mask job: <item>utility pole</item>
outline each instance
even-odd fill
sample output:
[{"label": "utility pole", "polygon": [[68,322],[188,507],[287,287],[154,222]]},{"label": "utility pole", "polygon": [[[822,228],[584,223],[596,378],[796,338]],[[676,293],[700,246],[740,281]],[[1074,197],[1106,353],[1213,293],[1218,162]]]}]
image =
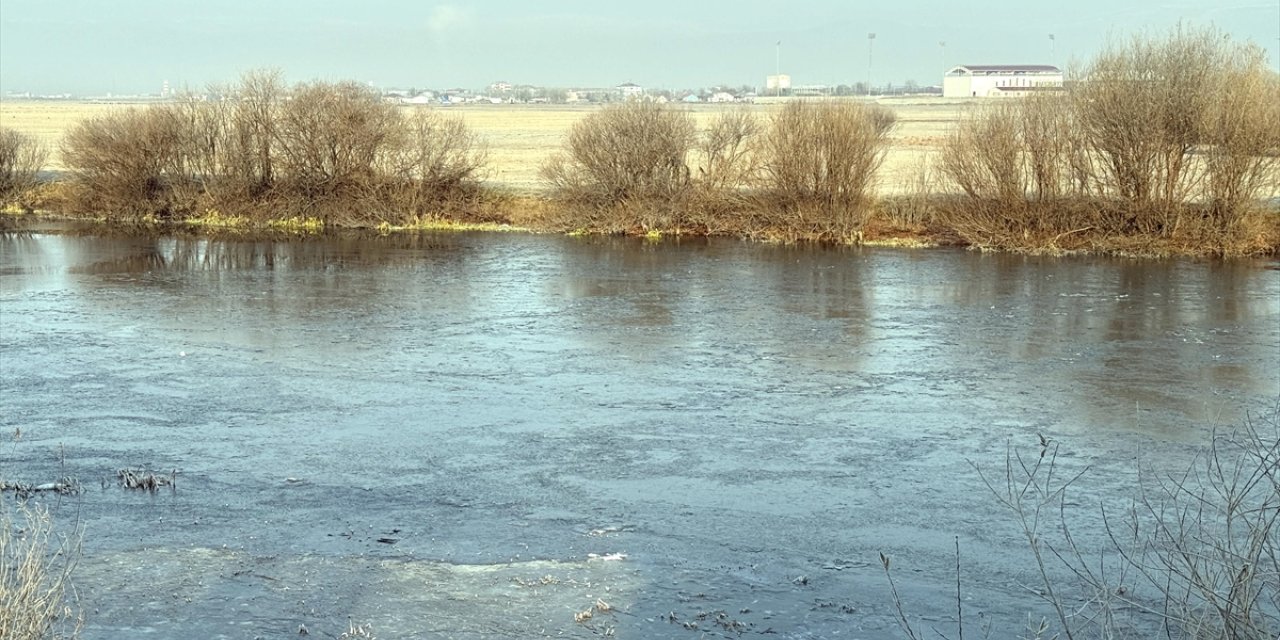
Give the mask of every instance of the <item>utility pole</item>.
[{"label": "utility pole", "polygon": [[775,86],[775,97],[780,96],[781,85],[780,62],[780,48],[781,42],[780,40],[776,42],[775,51],[775,74],[774,78]]},{"label": "utility pole", "polygon": [[872,33],[868,33],[868,59],[867,84],[866,90],[869,98],[872,91],[872,74],[873,52],[873,46],[876,35],[873,31]]}]

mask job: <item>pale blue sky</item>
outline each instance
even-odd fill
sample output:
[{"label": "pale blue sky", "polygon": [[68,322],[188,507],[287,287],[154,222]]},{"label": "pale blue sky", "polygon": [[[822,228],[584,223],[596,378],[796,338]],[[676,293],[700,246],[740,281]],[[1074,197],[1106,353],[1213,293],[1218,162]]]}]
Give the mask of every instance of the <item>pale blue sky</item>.
[{"label": "pale blue sky", "polygon": [[279,67],[289,79],[352,79],[387,87],[481,87],[496,80],[553,86],[610,86],[625,82],[672,88],[762,83],[775,66],[775,43],[781,39],[782,70],[798,84],[851,84],[868,78],[867,32],[877,33],[870,73],[874,83],[914,81],[935,85],[947,66],[963,63],[1065,63],[1094,54],[1110,36],[1141,30],[1166,30],[1181,20],[1196,25],[1214,24],[1238,40],[1251,40],[1268,50],[1273,67],[1280,42],[1280,0],[1234,2],[1230,0],[1077,0],[1070,2],[901,0],[896,2],[664,0],[611,3],[588,0],[486,0],[439,2],[404,0],[257,0],[0,0],[0,92],[158,92],[163,81],[196,87],[235,79],[244,69]]}]

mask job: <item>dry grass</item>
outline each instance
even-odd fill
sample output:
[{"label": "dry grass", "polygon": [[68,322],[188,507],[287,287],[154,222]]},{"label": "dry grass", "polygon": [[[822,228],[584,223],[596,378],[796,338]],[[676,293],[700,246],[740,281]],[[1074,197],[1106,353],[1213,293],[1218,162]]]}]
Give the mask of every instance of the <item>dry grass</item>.
[{"label": "dry grass", "polygon": [[143,469],[124,468],[117,471],[117,480],[122,487],[133,489],[140,489],[153,492],[158,490],[162,487],[176,488],[176,470],[166,474],[159,474]]},{"label": "dry grass", "polygon": [[[488,150],[488,170],[485,180],[497,187],[525,195],[544,192],[545,185],[539,175],[540,168],[548,156],[561,148],[564,138],[575,123],[600,110],[599,106],[557,105],[463,105],[447,107],[427,106],[398,107],[407,116],[420,112],[457,117],[474,132]],[[879,185],[881,194],[892,194],[908,187],[919,157],[936,153],[951,126],[974,106],[972,102],[922,97],[907,99],[884,99],[879,103],[895,113],[898,123],[891,135],[883,169],[886,179]],[[22,101],[0,100],[0,124],[34,137],[49,149],[58,149],[66,133],[79,122],[129,108],[121,104],[62,101]],[[757,105],[696,105],[687,109],[699,130],[706,130],[721,113],[743,110],[762,120],[781,108],[781,104]],[[63,171],[67,167],[55,152],[49,159],[48,168]]]},{"label": "dry grass", "polygon": [[70,535],[56,535],[48,510],[22,502],[12,503],[0,499],[0,640],[45,640],[77,637],[83,624],[83,614],[76,608],[71,576],[80,555],[80,537],[78,531]]}]

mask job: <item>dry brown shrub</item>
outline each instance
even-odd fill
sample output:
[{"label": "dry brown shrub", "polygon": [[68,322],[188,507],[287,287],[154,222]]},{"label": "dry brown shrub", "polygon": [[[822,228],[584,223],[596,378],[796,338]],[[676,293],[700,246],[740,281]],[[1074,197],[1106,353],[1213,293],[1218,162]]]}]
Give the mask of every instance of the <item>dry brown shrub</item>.
[{"label": "dry brown shrub", "polygon": [[850,102],[816,102],[796,101],[789,103],[773,116],[766,131],[758,138],[756,152],[760,168],[757,184],[757,212],[768,220],[767,225],[806,237],[840,240],[850,239],[860,230],[868,207],[869,191],[887,148],[887,137],[895,122],[894,115],[887,109]]},{"label": "dry brown shrub", "polygon": [[751,148],[762,129],[761,123],[754,113],[745,109],[735,109],[719,113],[704,133],[698,145],[700,160],[697,179],[700,188],[713,193],[733,193],[748,185],[758,168],[756,157]]},{"label": "dry brown shrub", "polygon": [[546,221],[553,227],[613,232],[655,229],[675,229],[687,224],[684,215],[692,182],[687,161],[697,139],[696,128],[689,114],[664,105],[642,101],[630,101],[608,106],[576,123],[567,137],[564,152],[555,155],[542,167],[541,176],[551,187],[553,196],[561,203],[560,214]]},{"label": "dry brown shrub", "polygon": [[224,166],[224,177],[251,197],[262,195],[274,185],[275,173],[277,125],[280,106],[286,93],[281,72],[277,70],[257,70],[244,73],[237,87],[219,92],[231,97],[233,105],[230,110],[226,160]]},{"label": "dry brown shrub", "polygon": [[172,215],[177,207],[168,170],[182,162],[176,159],[183,143],[183,133],[178,126],[178,120],[159,110],[130,108],[81,122],[67,134],[62,147],[63,162],[69,168],[75,195],[71,205],[82,212],[102,213],[114,217],[138,218]]},{"label": "dry brown shrub", "polygon": [[1126,44],[1109,48],[1083,70],[1082,82],[1072,94],[1075,112],[1086,141],[1097,160],[1097,193],[1123,198],[1135,205],[1127,220],[1132,231],[1172,236],[1183,232],[1183,225],[1200,226],[1206,214],[1228,236],[1236,236],[1236,227],[1251,225],[1245,218],[1254,215],[1258,200],[1276,192],[1276,150],[1280,148],[1277,114],[1280,97],[1274,73],[1267,69],[1262,51],[1255,45],[1233,43],[1217,29],[1179,27],[1165,37],[1138,35]]},{"label": "dry brown shrub", "polygon": [[389,147],[383,155],[379,170],[388,188],[386,202],[399,217],[420,217],[447,213],[451,217],[469,213],[473,219],[479,203],[484,200],[478,188],[487,160],[487,149],[477,135],[468,128],[460,118],[443,116],[426,110],[417,110],[401,124],[407,131],[397,145]]},{"label": "dry brown shrub", "polygon": [[942,172],[966,197],[947,201],[942,208],[943,220],[973,245],[1048,250],[1112,245],[1129,247],[1137,236],[1156,253],[1170,251],[1230,255],[1275,251],[1261,202],[1277,194],[1280,151],[1280,86],[1255,47],[1234,45],[1213,29],[1194,30],[1180,27],[1164,38],[1140,36],[1121,46],[1113,46],[1084,67],[1070,92],[988,105],[960,123],[944,144]]},{"label": "dry brown shrub", "polygon": [[1261,200],[1280,197],[1280,76],[1266,69],[1265,60],[1256,48],[1235,51],[1221,82],[1226,89],[1211,103],[1204,116],[1202,137],[1207,174],[1207,196],[1212,214],[1226,226],[1241,224],[1243,216]]},{"label": "dry brown shrub", "polygon": [[301,212],[321,213],[327,222],[347,222],[342,217],[358,215],[351,208],[372,196],[380,178],[379,169],[387,151],[401,147],[405,133],[396,107],[382,102],[377,94],[354,82],[336,83],[316,82],[295,87],[289,100],[280,107],[277,131],[280,177],[287,186],[287,202]]},{"label": "dry brown shrub", "polygon": [[71,170],[75,197],[72,205],[79,210],[102,213],[110,216],[180,218],[199,212],[207,204],[206,195],[225,173],[226,117],[218,105],[193,96],[185,96],[173,102],[142,109],[131,108],[81,123],[69,133],[63,144],[63,160]]},{"label": "dry brown shrub", "polygon": [[1213,29],[1194,30],[1180,26],[1165,38],[1138,34],[1125,43],[1110,45],[1082,70],[1080,81],[1071,94],[1086,139],[1101,161],[1100,179],[1107,193],[1135,202],[1171,205],[1183,202],[1195,189],[1201,173],[1188,161],[1190,151],[1198,141],[1200,123],[1217,87],[1215,77],[1224,67],[1222,38]]},{"label": "dry brown shrub", "polygon": [[701,134],[693,156],[696,169],[693,184],[685,204],[687,226],[697,231],[711,235],[748,235],[753,232],[752,223],[756,217],[751,210],[753,205],[751,188],[759,170],[756,148],[763,127],[760,119],[748,109],[734,109],[719,113]]},{"label": "dry brown shrub", "polygon": [[558,195],[574,199],[587,199],[607,203],[639,199],[671,200],[683,194],[690,182],[687,158],[696,141],[696,129],[689,114],[660,104],[642,101],[630,101],[608,106],[576,123],[568,135],[565,152],[552,158],[543,170],[543,177]]},{"label": "dry brown shrub", "polygon": [[38,175],[47,159],[47,151],[34,137],[6,128],[0,128],[0,207],[16,204],[27,209],[31,209],[31,192],[37,184]]},{"label": "dry brown shrub", "polygon": [[941,157],[941,169],[968,197],[979,200],[994,200],[1004,204],[1013,203],[1026,199],[1026,189],[1022,164],[1023,142],[1020,104],[1001,102],[983,107],[963,119],[951,132],[943,145]]},{"label": "dry brown shrub", "polygon": [[906,194],[881,198],[875,210],[880,226],[888,228],[921,233],[934,224],[937,212],[939,197],[936,192],[940,171],[938,165],[940,159],[932,155],[919,155],[910,168]]},{"label": "dry brown shrub", "polygon": [[83,622],[83,616],[75,607],[71,575],[80,556],[80,537],[78,533],[65,536],[56,535],[47,510],[20,502],[13,504],[0,500],[0,639],[59,639],[77,637]]},{"label": "dry brown shrub", "polygon": [[372,92],[354,83],[308,83],[286,93],[276,72],[247,73],[239,87],[211,89],[208,96],[189,96],[143,110],[125,110],[79,124],[64,143],[64,158],[74,177],[69,207],[79,212],[98,212],[141,219],[160,218],[179,219],[214,212],[262,221],[306,216],[339,225],[376,224],[385,221],[404,221],[445,212],[492,210],[478,182],[485,163],[484,147],[462,122],[421,112],[410,117]]}]

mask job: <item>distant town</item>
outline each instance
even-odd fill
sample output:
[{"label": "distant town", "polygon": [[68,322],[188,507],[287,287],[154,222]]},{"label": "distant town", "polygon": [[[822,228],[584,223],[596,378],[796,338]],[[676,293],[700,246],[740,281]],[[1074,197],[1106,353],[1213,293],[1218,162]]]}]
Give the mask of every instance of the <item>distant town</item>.
[{"label": "distant town", "polygon": [[[791,76],[784,74],[768,75],[761,87],[717,85],[693,89],[654,88],[628,82],[611,87],[579,88],[560,88],[496,81],[481,89],[380,88],[370,84],[369,88],[390,102],[427,105],[489,104],[595,104],[639,99],[663,103],[749,103],[761,98],[802,97],[907,96],[911,95],[959,98],[1014,97],[1040,92],[1061,90],[1065,83],[1064,73],[1056,66],[1039,64],[999,64],[995,65],[958,65],[945,72],[941,85],[923,86],[910,79],[900,84],[870,85],[866,82],[830,85],[793,85]],[[158,92],[149,94],[78,95],[70,93],[44,95],[25,92],[7,92],[3,98],[14,100],[162,101],[193,94],[203,99],[216,100],[222,97],[212,90],[198,91],[175,87],[163,80]]]},{"label": "distant town", "polygon": [[[370,86],[388,100],[409,104],[453,105],[460,104],[590,104],[642,99],[666,103],[733,103],[752,102],[761,97],[808,97],[914,95],[942,95],[942,85],[923,86],[911,80],[899,84],[889,83],[868,88],[867,83],[824,85],[792,85],[788,76],[769,76],[765,84],[758,87],[747,85],[715,85],[696,88],[676,89],[643,86],[628,81],[611,87],[552,87],[497,81],[479,89],[455,88],[394,87],[386,88]],[[71,93],[44,94],[16,91],[5,92],[4,98],[14,100],[162,101],[190,93],[214,99],[219,97],[206,90],[186,89],[166,83],[161,84],[154,93],[82,95]]]}]

